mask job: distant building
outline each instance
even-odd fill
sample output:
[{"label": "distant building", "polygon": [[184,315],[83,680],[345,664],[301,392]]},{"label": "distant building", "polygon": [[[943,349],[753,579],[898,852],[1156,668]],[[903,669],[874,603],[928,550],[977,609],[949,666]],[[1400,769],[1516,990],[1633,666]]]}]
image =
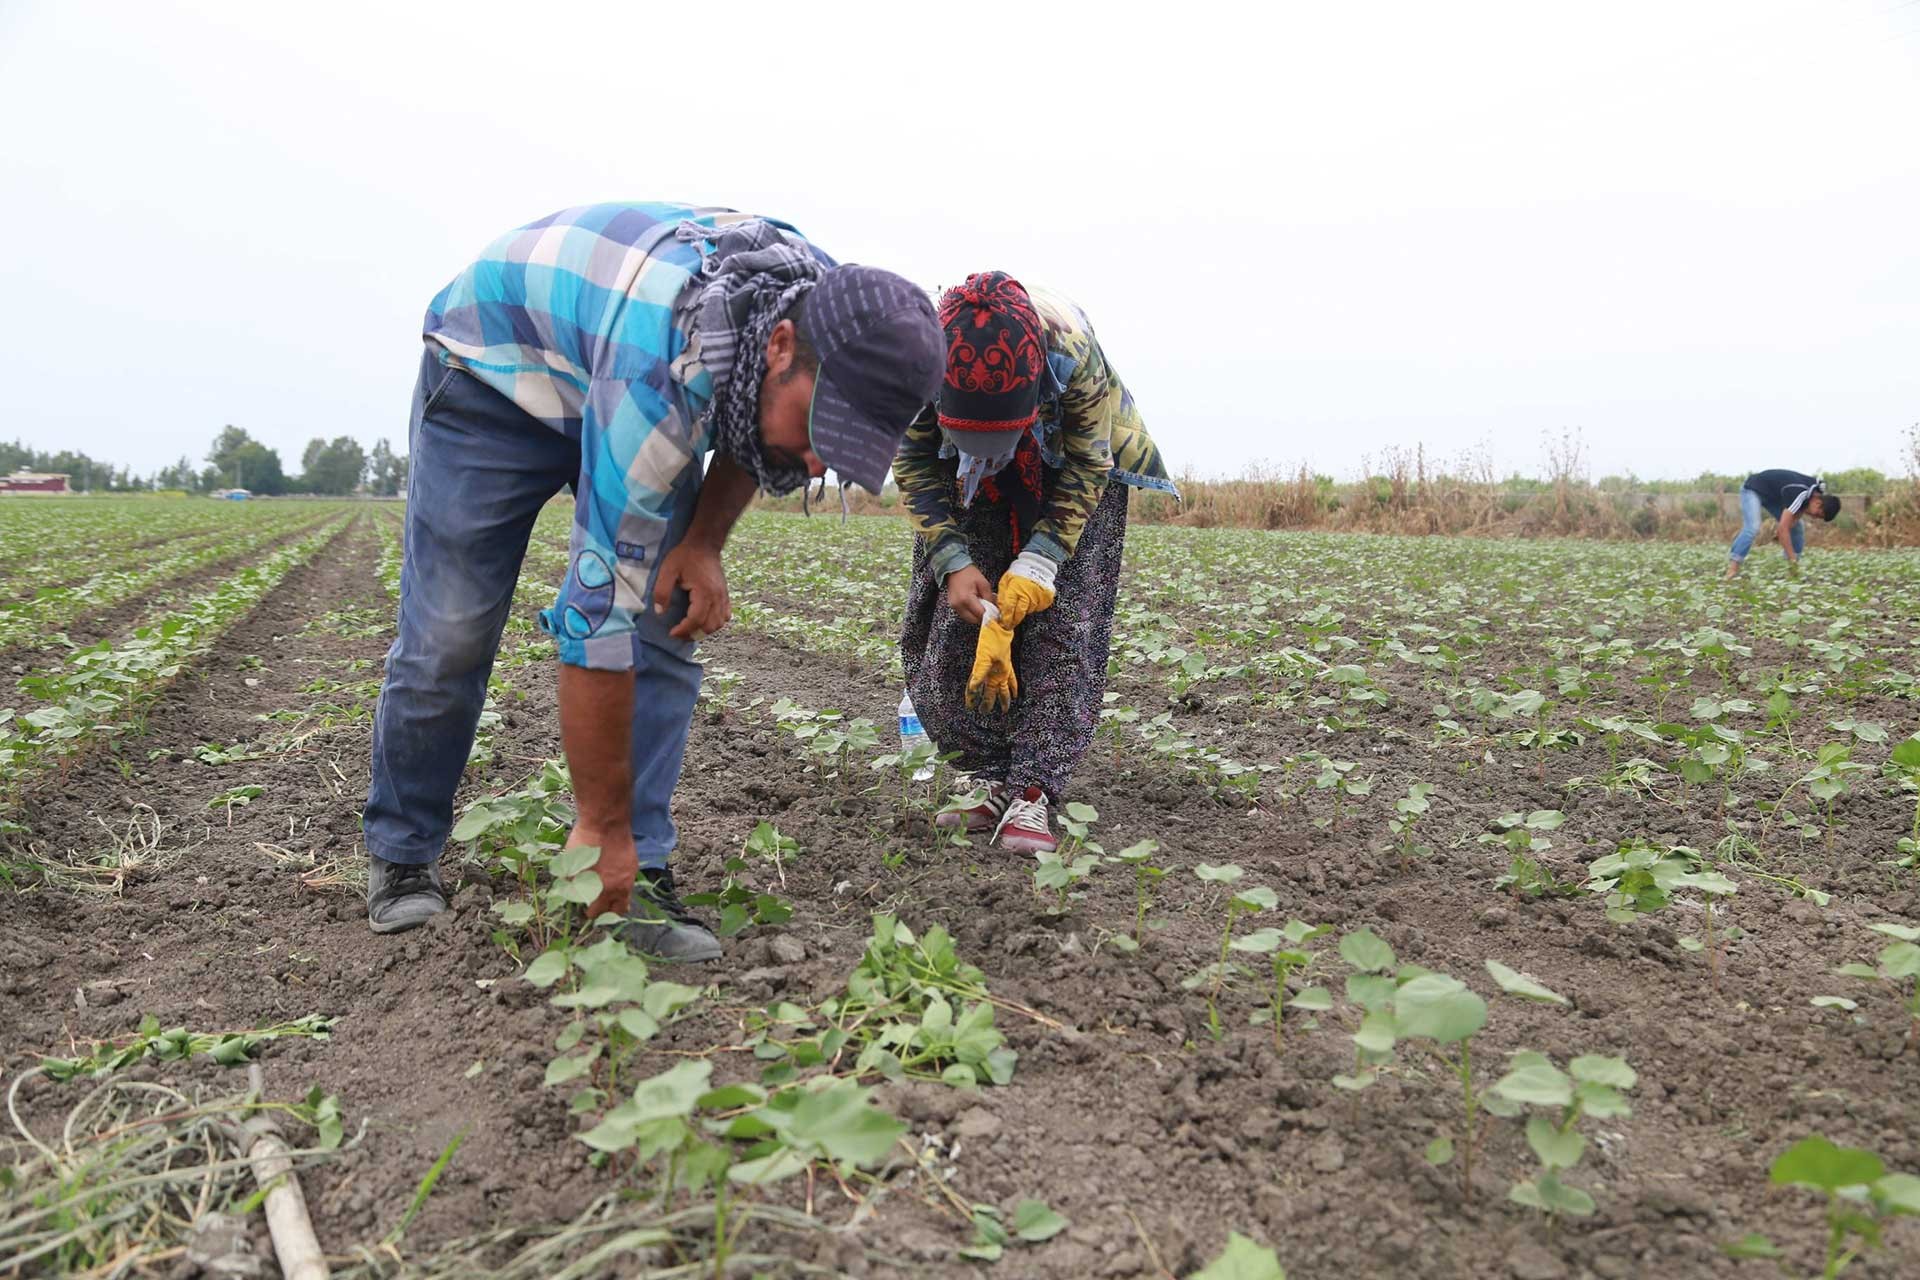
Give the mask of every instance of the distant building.
[{"label": "distant building", "polygon": [[26,494],[30,495],[67,494],[72,492],[69,484],[70,476],[65,473],[41,473],[29,472],[23,468],[7,476],[0,476],[0,494]]}]

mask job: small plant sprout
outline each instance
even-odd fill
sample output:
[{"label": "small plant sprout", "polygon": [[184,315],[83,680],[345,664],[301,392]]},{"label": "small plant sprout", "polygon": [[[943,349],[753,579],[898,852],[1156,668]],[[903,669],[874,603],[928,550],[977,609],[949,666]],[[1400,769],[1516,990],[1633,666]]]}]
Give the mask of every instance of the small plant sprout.
[{"label": "small plant sprout", "polygon": [[1475,1087],[1470,1039],[1485,1025],[1487,1010],[1484,1000],[1457,979],[1440,973],[1422,973],[1396,985],[1389,1008],[1369,1013],[1354,1041],[1362,1048],[1376,1052],[1391,1052],[1398,1040],[1428,1040],[1435,1058],[1460,1082],[1463,1111],[1462,1128],[1447,1147],[1439,1143],[1429,1147],[1429,1161],[1442,1165],[1456,1153],[1461,1159],[1461,1183],[1463,1199],[1472,1200],[1472,1165],[1480,1138],[1479,1115],[1483,1099]]},{"label": "small plant sprout", "polygon": [[[1314,957],[1305,947],[1306,943],[1330,931],[1330,926],[1314,926],[1292,919],[1283,929],[1264,928],[1232,941],[1231,949],[1238,952],[1269,955],[1273,973],[1273,993],[1270,1009],[1254,1012],[1251,1020],[1256,1025],[1268,1019],[1273,1023],[1275,1052],[1284,1052],[1283,1033],[1283,1016],[1287,1006],[1286,983],[1291,974],[1309,967]],[[1331,995],[1322,987],[1307,987],[1296,995],[1291,1007],[1311,1011],[1323,1011],[1331,1007]]]},{"label": "small plant sprout", "polygon": [[1165,869],[1154,864],[1153,859],[1161,846],[1149,837],[1119,852],[1112,860],[1132,866],[1136,881],[1136,911],[1133,932],[1130,938],[1122,935],[1113,940],[1123,950],[1135,950],[1143,943],[1147,914],[1151,906],[1153,886],[1167,874]]},{"label": "small plant sprout", "polygon": [[1920,1034],[1920,944],[1920,928],[1890,923],[1877,923],[1869,926],[1874,931],[1895,940],[1881,949],[1876,958],[1876,967],[1860,963],[1850,963],[1839,967],[1836,972],[1844,976],[1885,983],[1893,990],[1910,1018],[1904,1048],[1911,1049]]},{"label": "small plant sprout", "polygon": [[208,802],[208,809],[224,809],[228,828],[232,826],[233,810],[237,807],[244,807],[264,793],[263,786],[249,784],[235,787],[221,793]]},{"label": "small plant sprout", "polygon": [[[1209,1027],[1216,1041],[1223,1035],[1217,1012],[1217,998],[1225,980],[1233,970],[1229,957],[1235,923],[1241,914],[1273,909],[1277,904],[1277,896],[1272,889],[1263,886],[1240,890],[1230,889],[1218,961],[1183,982],[1188,989],[1205,984],[1207,988]],[[1196,876],[1205,883],[1232,886],[1244,876],[1244,869],[1234,864],[1213,865],[1202,863],[1195,867]]]},{"label": "small plant sprout", "polygon": [[1697,940],[1684,937],[1679,940],[1682,947],[1689,950],[1704,949],[1708,959],[1712,988],[1717,996],[1720,990],[1718,950],[1714,926],[1714,903],[1717,898],[1731,896],[1737,891],[1735,885],[1722,872],[1710,871],[1691,871],[1672,877],[1671,888],[1691,889],[1701,894],[1704,912],[1704,944]]},{"label": "small plant sprout", "polygon": [[[1880,1157],[1864,1149],[1839,1147],[1820,1135],[1805,1137],[1774,1159],[1768,1174],[1773,1186],[1796,1186],[1825,1196],[1826,1242],[1821,1280],[1837,1278],[1861,1253],[1879,1247],[1884,1227],[1894,1217],[1920,1214],[1920,1177],[1904,1173],[1888,1173]],[[1785,1253],[1757,1231],[1722,1247],[1725,1253],[1737,1259],[1765,1259],[1784,1265]]]},{"label": "small plant sprout", "polygon": [[1563,889],[1542,866],[1539,855],[1554,848],[1552,839],[1542,833],[1559,829],[1565,822],[1564,812],[1557,810],[1535,810],[1524,814],[1517,811],[1501,815],[1493,820],[1494,831],[1478,836],[1476,842],[1505,848],[1509,855],[1509,871],[1495,880],[1495,888],[1510,888],[1516,898],[1537,896],[1545,892],[1559,892]]},{"label": "small plant sprout", "polygon": [[1869,766],[1851,760],[1852,747],[1845,743],[1827,743],[1818,748],[1813,767],[1789,785],[1773,808],[1778,813],[1795,787],[1804,786],[1811,797],[1824,803],[1825,833],[1826,848],[1831,852],[1834,829],[1834,806],[1837,799],[1849,791],[1853,775],[1867,771]]},{"label": "small plant sprout", "polygon": [[1903,855],[1896,865],[1920,869],[1920,732],[1896,744],[1892,751],[1884,772],[1896,780],[1903,790],[1911,792],[1915,798],[1914,816],[1908,835],[1899,840],[1897,848]]},{"label": "small plant sprout", "polygon": [[1050,890],[1055,896],[1054,903],[1048,909],[1049,915],[1062,916],[1071,911],[1071,901],[1084,895],[1073,888],[1094,872],[1099,864],[1099,859],[1091,853],[1082,853],[1069,861],[1064,846],[1061,851],[1036,854],[1037,864],[1033,874],[1036,891],[1043,896]]},{"label": "small plant sprout", "polygon": [[1069,802],[1060,809],[1061,822],[1065,836],[1058,851],[1063,859],[1072,857],[1084,850],[1096,855],[1104,855],[1104,848],[1090,837],[1091,826],[1099,819],[1098,811],[1092,806],[1077,802]]},{"label": "small plant sprout", "polygon": [[1489,1089],[1490,1108],[1499,1104],[1547,1109],[1529,1115],[1526,1125],[1527,1142],[1542,1166],[1539,1174],[1510,1188],[1509,1199],[1544,1213],[1552,1225],[1562,1216],[1589,1217],[1596,1209],[1588,1193],[1564,1184],[1562,1174],[1576,1166],[1584,1153],[1587,1139],[1576,1128],[1581,1117],[1601,1119],[1626,1118],[1632,1111],[1623,1093],[1637,1084],[1637,1074],[1623,1059],[1590,1055],[1573,1058],[1564,1073],[1542,1054],[1525,1051],[1511,1055],[1509,1072]]},{"label": "small plant sprout", "polygon": [[1371,793],[1372,777],[1360,778],[1354,775],[1358,762],[1335,760],[1323,757],[1317,761],[1321,769],[1315,779],[1315,788],[1333,792],[1333,809],[1329,830],[1339,831],[1345,802],[1366,797]]},{"label": "small plant sprout", "polygon": [[1387,824],[1397,838],[1396,847],[1403,871],[1410,869],[1415,857],[1426,856],[1432,853],[1431,847],[1416,843],[1415,826],[1430,809],[1429,795],[1436,789],[1433,783],[1417,782],[1408,786],[1406,795],[1393,802],[1395,815]]},{"label": "small plant sprout", "polygon": [[764,821],[758,823],[745,842],[745,851],[773,863],[781,886],[785,888],[783,859],[798,854],[799,846],[796,840],[782,835],[772,822]]},{"label": "small plant sprout", "polygon": [[1588,891],[1605,896],[1607,918],[1617,923],[1629,923],[1638,916],[1659,911],[1667,905],[1680,877],[1693,873],[1698,863],[1698,852],[1682,845],[1664,849],[1636,840],[1589,864]]}]

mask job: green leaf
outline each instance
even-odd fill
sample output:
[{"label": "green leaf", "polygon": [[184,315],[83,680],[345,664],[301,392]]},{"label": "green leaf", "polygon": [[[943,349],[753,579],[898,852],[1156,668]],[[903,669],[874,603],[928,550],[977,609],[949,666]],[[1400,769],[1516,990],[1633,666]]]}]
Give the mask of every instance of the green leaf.
[{"label": "green leaf", "polygon": [[463,1074],[464,1078],[469,1079],[473,1079],[483,1072],[485,1064],[483,1059],[476,1059]]},{"label": "green leaf", "polygon": [[791,1144],[816,1151],[831,1159],[848,1161],[862,1166],[879,1162],[906,1131],[905,1125],[868,1101],[872,1090],[843,1080],[805,1094],[779,1126]]},{"label": "green leaf", "polygon": [[1732,895],[1737,891],[1734,883],[1723,874],[1715,871],[1702,871],[1681,874],[1673,877],[1671,882],[1674,886],[1689,888],[1714,896]]},{"label": "green leaf", "polygon": [[1550,1062],[1543,1059],[1516,1066],[1491,1087],[1493,1091],[1510,1100],[1528,1105],[1562,1107],[1569,1105],[1573,1098],[1573,1081]]},{"label": "green leaf", "polygon": [[1504,992],[1532,1001],[1565,1005],[1569,1003],[1566,998],[1538,983],[1529,977],[1514,970],[1497,961],[1489,959],[1484,963],[1488,972]]},{"label": "green leaf", "polygon": [[1907,942],[1920,942],[1920,928],[1882,922],[1869,925],[1870,930]]},{"label": "green leaf", "polygon": [[1623,1118],[1632,1114],[1632,1108],[1623,1095],[1612,1086],[1581,1081],[1574,1088],[1574,1101],[1581,1114],[1598,1119]]},{"label": "green leaf", "polygon": [[1892,751],[1890,757],[1891,763],[1903,770],[1911,772],[1920,770],[1920,732],[1898,743]]},{"label": "green leaf", "polygon": [[587,1074],[598,1056],[598,1047],[586,1053],[556,1057],[549,1062],[545,1075],[544,1084],[551,1087],[577,1079]]},{"label": "green leaf", "polygon": [[1451,1162],[1455,1154],[1453,1141],[1449,1138],[1443,1137],[1430,1142],[1425,1150],[1425,1158],[1431,1166],[1443,1166]]},{"label": "green leaf", "polygon": [[1857,1010],[1858,1006],[1855,1001],[1843,997],[1833,996],[1817,996],[1811,998],[1810,1003],[1816,1008],[1837,1008],[1848,1011]]},{"label": "green leaf", "polygon": [[1392,948],[1369,930],[1364,928],[1344,936],[1339,943],[1339,951],[1342,958],[1348,965],[1363,972],[1376,973],[1388,971],[1394,966],[1396,958]]},{"label": "green leaf", "polygon": [[765,1156],[735,1163],[728,1168],[727,1180],[734,1184],[754,1186],[770,1185],[806,1170],[810,1160],[805,1154],[788,1147],[782,1147]]},{"label": "green leaf", "polygon": [[1637,1072],[1621,1058],[1596,1055],[1583,1055],[1573,1059],[1568,1065],[1569,1073],[1578,1081],[1624,1089],[1632,1089],[1637,1083]]},{"label": "green leaf", "polygon": [[1234,864],[1213,865],[1202,863],[1195,866],[1195,875],[1202,880],[1211,883],[1231,883],[1240,879],[1244,874],[1244,869]]},{"label": "green leaf", "polygon": [[1193,1274],[1189,1280],[1287,1280],[1275,1251],[1235,1232],[1230,1232],[1228,1243],[1222,1253],[1200,1271]]},{"label": "green leaf", "polygon": [[1351,1075],[1335,1074],[1330,1081],[1336,1088],[1351,1092],[1358,1092],[1370,1087],[1377,1081],[1377,1072],[1363,1071]]},{"label": "green leaf", "polygon": [[1397,988],[1393,978],[1378,974],[1354,974],[1348,976],[1345,983],[1346,998],[1349,1002],[1369,1011],[1387,1008]]},{"label": "green leaf", "polygon": [[1910,942],[1895,942],[1884,948],[1878,954],[1877,959],[1881,973],[1887,977],[1897,979],[1920,977],[1920,946]]},{"label": "green leaf", "polygon": [[603,883],[597,871],[586,870],[553,885],[546,895],[552,900],[584,906],[594,901],[602,893]]},{"label": "green leaf", "polygon": [[1326,988],[1319,986],[1309,986],[1302,989],[1290,997],[1287,1002],[1289,1008],[1310,1012],[1326,1011],[1332,1007],[1333,1001],[1330,993]]},{"label": "green leaf", "polygon": [[1880,976],[1879,972],[1870,966],[1856,962],[1842,965],[1835,969],[1836,975],[1854,977],[1869,980],[1877,981]]},{"label": "green leaf", "polygon": [[1897,1172],[1885,1175],[1873,1184],[1870,1195],[1883,1213],[1895,1216],[1920,1215],[1920,1177],[1909,1174]]},{"label": "green leaf", "polygon": [[1274,910],[1278,904],[1278,897],[1274,890],[1264,885],[1237,891],[1232,898],[1235,904],[1246,910]]},{"label": "green leaf", "polygon": [[631,1102],[623,1106],[635,1124],[665,1118],[683,1118],[693,1113],[701,1096],[707,1092],[713,1064],[705,1059],[690,1059],[644,1081],[635,1088]]},{"label": "green leaf", "polygon": [[1015,1211],[1011,1223],[1013,1234],[1023,1240],[1036,1243],[1050,1239],[1069,1225],[1069,1220],[1054,1211],[1043,1202],[1035,1199],[1027,1199],[1020,1202]]},{"label": "green leaf", "polygon": [[1792,1146],[1773,1161],[1769,1171],[1770,1181],[1776,1185],[1796,1185],[1830,1193],[1849,1187],[1870,1185],[1885,1174],[1884,1163],[1872,1153],[1861,1149],[1839,1147],[1820,1135],[1811,1135]]},{"label": "green leaf", "polygon": [[1400,1036],[1429,1038],[1443,1044],[1456,1043],[1470,1037],[1484,1026],[1487,1012],[1484,1001],[1458,980],[1442,974],[1429,974],[1412,980],[1398,988],[1393,1001],[1394,1016]]},{"label": "green leaf", "polygon": [[535,958],[522,975],[530,984],[540,988],[550,987],[568,972],[569,960],[567,949],[562,945],[556,945]]},{"label": "green leaf", "polygon": [[1721,1247],[1723,1253],[1732,1258],[1742,1260],[1778,1260],[1787,1256],[1765,1236],[1753,1231],[1738,1240],[1723,1243]]},{"label": "green leaf", "polygon": [[451,838],[458,841],[466,842],[476,838],[491,826],[494,820],[494,814],[483,805],[477,805],[463,814],[452,830]]},{"label": "green leaf", "polygon": [[1542,1164],[1549,1170],[1569,1169],[1578,1164],[1586,1145],[1586,1139],[1570,1124],[1563,1129],[1543,1114],[1534,1114],[1529,1117],[1526,1128],[1527,1141]]},{"label": "green leaf", "polygon": [[1524,821],[1524,826],[1534,830],[1557,830],[1564,824],[1565,816],[1561,810],[1542,810],[1528,812]]},{"label": "green leaf", "polygon": [[1280,930],[1268,927],[1234,939],[1229,945],[1232,950],[1247,953],[1266,954],[1276,951],[1285,939]]},{"label": "green leaf", "polygon": [[1387,1053],[1392,1051],[1396,1042],[1396,1023],[1393,1015],[1385,1010],[1376,1010],[1366,1014],[1359,1029],[1350,1037],[1360,1049],[1369,1053]]},{"label": "green leaf", "polygon": [[524,924],[533,917],[534,911],[532,904],[522,901],[508,901],[494,903],[492,909],[506,924],[518,926]]},{"label": "green leaf", "polygon": [[580,846],[569,849],[565,849],[553,855],[547,866],[550,876],[556,880],[568,879],[596,865],[599,857],[599,848],[591,846]]}]

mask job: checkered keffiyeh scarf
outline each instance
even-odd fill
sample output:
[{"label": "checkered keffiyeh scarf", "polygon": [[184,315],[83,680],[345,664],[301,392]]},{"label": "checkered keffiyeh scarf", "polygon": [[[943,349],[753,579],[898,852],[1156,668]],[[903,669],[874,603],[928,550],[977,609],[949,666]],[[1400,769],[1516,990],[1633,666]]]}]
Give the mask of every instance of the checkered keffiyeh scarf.
[{"label": "checkered keffiyeh scarf", "polygon": [[766,342],[774,326],[808,294],[825,270],[805,246],[789,239],[772,223],[753,218],[727,227],[715,239],[715,229],[689,220],[675,229],[678,240],[703,246],[701,273],[690,286],[695,292],[693,309],[700,359],[713,383],[713,395],[707,412],[717,448],[751,473],[762,490],[779,496],[802,486],[809,480],[804,466],[776,466],[765,454],[759,419],[760,389],[767,373]]}]

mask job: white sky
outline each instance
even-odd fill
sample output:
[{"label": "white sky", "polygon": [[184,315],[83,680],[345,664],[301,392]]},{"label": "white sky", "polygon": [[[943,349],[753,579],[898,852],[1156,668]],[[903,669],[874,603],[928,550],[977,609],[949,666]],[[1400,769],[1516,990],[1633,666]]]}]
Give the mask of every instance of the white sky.
[{"label": "white sky", "polygon": [[1368,452],[1420,443],[1442,462],[1483,442],[1502,469],[1539,470],[1543,432],[1581,428],[1594,473],[1898,466],[1900,432],[1920,414],[1920,0],[1642,0],[1248,5],[957,4],[370,4],[284,5],[0,2],[1,434],[157,469],[234,422],[279,450],[290,471],[312,436],[404,439],[419,320],[429,298],[492,235],[566,205],[609,199],[687,199],[787,217],[839,258],[880,264],[931,285],[995,266],[1078,297],[1174,466],[1219,474],[1258,460],[1354,476]]}]

